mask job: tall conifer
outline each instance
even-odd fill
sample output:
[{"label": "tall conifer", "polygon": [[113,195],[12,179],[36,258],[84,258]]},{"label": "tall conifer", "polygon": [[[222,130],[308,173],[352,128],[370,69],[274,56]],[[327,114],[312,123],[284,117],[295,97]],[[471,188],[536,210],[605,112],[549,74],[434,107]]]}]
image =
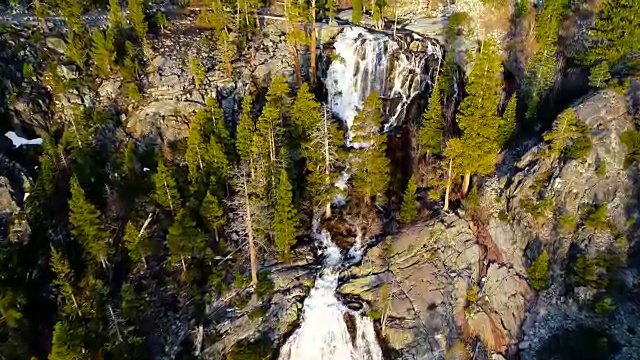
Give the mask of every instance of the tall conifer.
[{"label": "tall conifer", "polygon": [[275,208],[272,227],[274,232],[275,243],[281,258],[287,262],[290,258],[290,247],[296,243],[296,230],[299,221],[297,213],[292,203],[292,188],[288,178],[286,169],[281,169],[280,175],[276,191]]}]

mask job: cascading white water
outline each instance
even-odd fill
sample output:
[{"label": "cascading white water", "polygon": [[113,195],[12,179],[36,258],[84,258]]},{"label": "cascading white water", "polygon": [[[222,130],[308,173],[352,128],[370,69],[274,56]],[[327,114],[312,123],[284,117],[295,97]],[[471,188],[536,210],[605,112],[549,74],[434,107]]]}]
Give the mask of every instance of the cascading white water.
[{"label": "cascading white water", "polygon": [[[345,261],[353,261],[355,257],[361,256],[358,244],[349,254],[350,259],[343,259],[341,251],[332,241],[328,232],[322,230],[315,233],[324,249],[324,257],[323,268],[317,279],[314,287],[304,302],[301,326],[292,335],[281,349],[279,360],[382,360],[382,353],[377,341],[372,319],[364,315],[348,309],[335,295],[338,284],[338,278],[339,270]],[[356,331],[353,343],[343,316],[349,312],[355,317]]]},{"label": "cascading white water", "polygon": [[387,126],[393,126],[404,118],[407,107],[416,96],[423,91],[437,70],[438,66],[427,66],[430,60],[439,61],[442,57],[441,47],[435,40],[419,39],[424,47],[423,51],[410,51],[407,45],[399,39],[395,40],[383,33],[371,33],[361,27],[350,27],[343,30],[334,43],[336,54],[341,58],[332,62],[328,70],[325,82],[328,93],[328,99],[332,112],[345,123],[349,130],[354,119],[367,97],[374,89],[386,102]]}]

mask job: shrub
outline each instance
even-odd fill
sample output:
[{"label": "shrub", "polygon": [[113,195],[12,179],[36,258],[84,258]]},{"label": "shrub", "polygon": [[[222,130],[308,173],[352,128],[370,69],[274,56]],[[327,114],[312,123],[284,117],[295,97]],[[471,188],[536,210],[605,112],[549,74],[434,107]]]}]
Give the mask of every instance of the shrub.
[{"label": "shrub", "polygon": [[616,307],[613,302],[613,300],[609,297],[605,297],[605,298],[597,302],[594,307],[595,312],[600,315],[608,315],[614,312],[616,308]]},{"label": "shrub", "polygon": [[446,352],[444,356],[444,360],[464,360],[470,357],[465,344],[462,340],[457,340]]},{"label": "shrub", "polygon": [[549,259],[548,254],[545,249],[530,266],[527,271],[531,284],[532,288],[537,291],[541,291],[546,290],[549,286],[548,265]]},{"label": "shrub", "polygon": [[479,296],[478,289],[476,284],[473,284],[469,290],[467,291],[466,298],[467,302],[471,304],[475,304],[479,300]]},{"label": "shrub", "polygon": [[270,359],[272,355],[273,351],[269,342],[265,339],[260,339],[250,342],[246,341],[236,344],[230,351],[227,355],[226,360],[263,360]]},{"label": "shrub", "polygon": [[624,167],[627,168],[633,164],[639,162],[640,158],[640,132],[635,130],[630,130],[623,133],[620,137],[620,141],[625,145],[627,149],[627,154],[624,163]]},{"label": "shrub", "polygon": [[590,152],[592,147],[592,143],[590,138],[586,136],[582,136],[574,140],[573,142],[567,151],[567,157],[573,159],[581,159],[586,157]]},{"label": "shrub", "polygon": [[559,216],[558,221],[558,228],[561,233],[566,234],[572,234],[575,230],[577,223],[576,217],[570,214],[563,214]]},{"label": "shrub", "polygon": [[451,15],[445,29],[445,36],[448,43],[452,42],[453,38],[458,36],[463,35],[465,28],[468,27],[472,20],[470,16],[465,12],[457,12]]},{"label": "shrub", "polygon": [[521,201],[521,205],[524,210],[531,215],[532,215],[535,220],[539,220],[543,218],[548,217],[551,213],[553,209],[554,205],[554,201],[552,197],[548,197],[544,199],[537,202],[531,198],[527,198]]},{"label": "shrub", "polygon": [[600,161],[595,170],[597,176],[602,177],[604,177],[606,174],[606,162],[604,159],[600,159]]},{"label": "shrub", "polygon": [[607,223],[608,211],[606,205],[602,204],[603,205],[589,206],[585,212],[588,215],[584,221],[584,225],[588,227],[592,228],[596,230],[602,230],[608,228],[608,221]]},{"label": "shrub", "polygon": [[575,286],[585,286],[597,289],[605,288],[608,282],[606,277],[600,277],[599,274],[604,265],[600,259],[590,259],[583,255],[581,255],[576,259],[570,279],[571,283]]},{"label": "shrub", "polygon": [[29,63],[25,62],[23,65],[22,71],[22,75],[24,79],[31,79],[35,77],[35,72],[33,66]]},{"label": "shrub", "polygon": [[259,273],[258,282],[256,286],[256,292],[258,296],[262,298],[273,294],[275,287],[272,281],[270,280],[266,271],[264,271]]}]

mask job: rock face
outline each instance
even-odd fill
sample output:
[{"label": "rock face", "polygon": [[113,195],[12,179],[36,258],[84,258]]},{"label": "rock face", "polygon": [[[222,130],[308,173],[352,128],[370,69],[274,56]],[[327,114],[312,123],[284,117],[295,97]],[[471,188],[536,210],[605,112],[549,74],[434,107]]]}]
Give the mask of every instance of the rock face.
[{"label": "rock face", "polygon": [[[460,337],[480,339],[488,351],[509,357],[518,354],[525,359],[536,359],[566,324],[570,328],[596,328],[619,340],[619,359],[626,359],[638,349],[640,341],[616,328],[614,322],[623,319],[634,330],[638,319],[636,306],[622,299],[616,313],[607,321],[592,312],[595,291],[584,287],[568,291],[570,264],[576,252],[592,257],[620,246],[620,234],[626,234],[633,245],[635,236],[627,220],[637,214],[630,176],[624,165],[626,150],[619,137],[633,126],[624,98],[611,91],[601,91],[576,103],[573,109],[589,130],[592,148],[584,159],[555,159],[545,156],[545,144],[539,144],[521,155],[508,153],[496,177],[482,184],[479,208],[472,214],[442,215],[430,221],[409,227],[389,241],[381,243],[368,252],[361,266],[350,270],[339,290],[344,294],[358,296],[383,310],[385,306],[380,293],[391,294],[382,332],[389,346],[398,351],[400,359],[437,359]],[[531,288],[527,269],[544,248],[549,254],[550,289],[536,294]],[[586,206],[606,203],[608,210],[606,228],[594,229],[584,224]],[[557,218],[570,213],[578,223],[574,231],[567,233],[560,230]],[[629,294],[638,282],[637,274],[630,270],[623,274]],[[544,199],[553,204],[537,212],[532,210]]]},{"label": "rock face", "polygon": [[340,287],[339,291],[344,294],[356,294],[370,302],[379,303],[380,286],[383,281],[388,282],[391,295],[388,318],[383,333],[391,348],[398,350],[401,359],[433,359],[441,357],[447,347],[447,343],[458,337],[458,329],[464,318],[465,297],[469,286],[477,280],[479,275],[480,249],[467,222],[454,214],[410,228],[393,239],[391,245],[384,245],[369,252],[364,260],[362,266],[352,269],[350,273],[351,279]]}]

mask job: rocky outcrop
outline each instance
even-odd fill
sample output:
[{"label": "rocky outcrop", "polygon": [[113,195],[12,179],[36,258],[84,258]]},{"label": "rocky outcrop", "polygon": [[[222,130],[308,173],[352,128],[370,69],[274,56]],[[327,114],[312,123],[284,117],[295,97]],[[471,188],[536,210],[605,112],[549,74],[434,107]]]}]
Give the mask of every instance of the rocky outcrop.
[{"label": "rocky outcrop", "polygon": [[448,344],[458,337],[458,329],[464,321],[465,296],[470,285],[478,280],[480,249],[467,222],[456,215],[451,215],[407,229],[392,240],[368,252],[361,266],[350,270],[351,279],[339,288],[339,292],[346,294],[356,294],[379,307],[385,300],[379,298],[382,282],[388,283],[390,293],[388,319],[385,323],[383,333],[390,347],[398,351],[401,359],[438,358],[442,356]]}]

